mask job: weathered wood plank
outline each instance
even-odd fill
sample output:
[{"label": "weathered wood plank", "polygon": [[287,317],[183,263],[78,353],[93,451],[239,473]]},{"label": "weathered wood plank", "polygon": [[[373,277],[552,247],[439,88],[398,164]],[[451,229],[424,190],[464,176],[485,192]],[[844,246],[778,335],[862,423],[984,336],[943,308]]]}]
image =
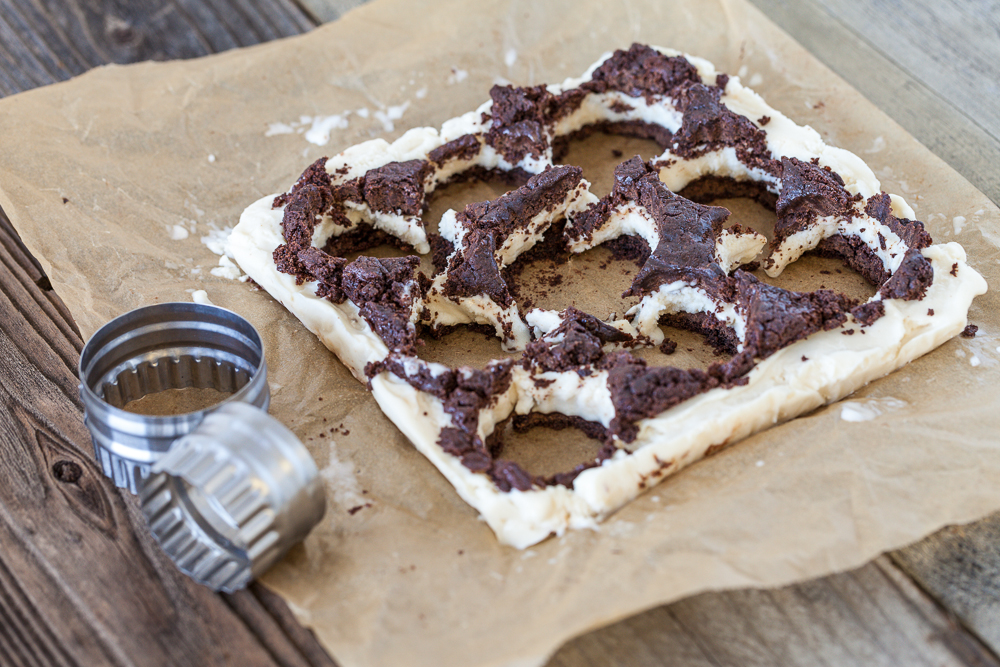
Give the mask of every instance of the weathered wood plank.
[{"label": "weathered wood plank", "polygon": [[85,0],[4,0],[0,5],[0,97],[66,79],[103,64],[196,57],[304,32],[316,24],[290,0],[162,0],[158,2],[89,2]]},{"label": "weathered wood plank", "polygon": [[[909,60],[912,49],[921,47],[919,31],[911,25],[906,33],[896,27],[916,7],[930,7],[935,3],[878,3],[885,8],[892,6],[892,16],[868,24],[859,18],[846,22],[827,13],[817,0],[750,0],[772,20],[801,43],[814,55],[859,91],[994,201],[1000,203],[1000,172],[995,168],[1000,162],[1000,134],[994,135],[972,120],[973,108],[962,106],[966,96],[976,96],[976,90],[968,90],[964,96],[954,96],[942,82],[958,78],[965,67],[961,58],[938,62],[934,76],[925,72],[923,78],[914,78],[896,62],[908,62],[910,68],[919,71],[920,67]],[[973,52],[980,48],[980,42],[996,41],[1000,18],[994,10],[977,13],[977,29],[981,37],[971,36],[962,52]],[[936,41],[935,25],[929,21],[922,24],[925,39]],[[996,118],[995,95],[982,102],[993,110],[987,113]],[[852,0],[839,5],[861,7],[863,0]],[[963,3],[966,13],[976,11],[974,3]],[[842,9],[844,15],[858,16],[862,11]],[[873,39],[872,44],[860,35],[862,30]]]},{"label": "weathered wood plank", "polygon": [[934,2],[903,3],[896,0],[815,0],[827,13],[848,25],[866,42],[914,79],[922,83],[948,101],[996,139],[1000,139],[1000,114],[996,108],[1000,97],[1000,6],[995,2],[969,2],[965,0],[938,0]]},{"label": "weathered wood plank", "polygon": [[[639,615],[569,643],[551,663],[564,664],[662,664],[667,655],[672,664],[883,664],[899,649],[908,664],[998,664],[988,650],[948,621],[948,617],[884,560],[848,574],[778,590],[707,594]],[[280,25],[291,3],[222,0],[162,2],[157,8],[131,7],[104,14],[99,3],[66,2],[62,8],[50,0],[4,0],[0,2],[0,96],[74,75],[103,62],[188,57],[273,38],[268,26]],[[0,554],[0,664],[103,664],[136,660],[117,634],[145,624],[94,629],[89,605],[79,617],[51,620],[46,594],[74,596],[73,587],[60,578],[54,594],[21,585],[19,577],[9,574],[21,551]],[[272,664],[331,664],[308,632],[297,626],[284,604],[260,586],[235,596],[222,596],[234,617],[213,607],[207,614],[223,614],[223,624],[240,622],[263,645],[246,658],[227,632],[220,642],[236,652],[225,657],[253,663],[264,655]],[[916,117],[918,131],[896,116],[880,98],[880,86],[902,70],[905,76],[894,81],[906,91],[912,82],[904,70],[890,68],[878,72],[873,93],[851,77],[866,74],[857,68],[841,71],[824,56],[843,48],[837,42],[844,32],[860,40],[844,23],[826,15],[826,20],[805,21],[807,30],[797,35],[802,42],[937,152],[947,158],[918,129],[948,140],[946,126],[958,113],[930,88],[911,95],[940,105]],[[58,298],[23,284],[37,308],[53,321],[45,334],[55,333],[79,354],[79,337]],[[19,272],[37,287],[46,285],[38,264],[9,236],[0,233],[0,242],[8,250],[0,271],[0,289],[7,281],[3,274]],[[352,0],[300,0],[314,17],[330,21],[358,3]],[[89,490],[72,491],[70,507],[89,507],[101,478],[61,483],[52,489],[69,486]],[[15,520],[24,542],[34,542],[37,526],[31,521]],[[758,5],[782,4],[785,12],[808,14],[810,10],[796,2],[795,9],[773,0],[759,0]],[[64,346],[53,368],[67,367],[74,353]],[[964,155],[969,129],[960,125],[958,156]],[[35,435],[43,454],[54,447],[45,439],[52,435]],[[128,522],[139,521],[128,500],[123,502]],[[17,444],[0,429],[0,449]],[[55,598],[56,604],[71,607],[86,600]],[[84,469],[89,462],[86,454],[79,459],[61,458]],[[830,20],[843,29],[832,38],[826,37]],[[932,571],[941,555],[929,553],[926,564]],[[892,55],[869,47],[874,54],[893,64]],[[908,571],[920,571],[919,558],[907,564]],[[0,336],[1,351],[15,338]],[[867,52],[857,59],[868,68]],[[21,566],[40,568],[37,559]],[[978,585],[974,576],[969,579],[968,590]],[[0,366],[0,378],[7,378],[7,368]],[[8,319],[0,307],[0,324]],[[990,159],[989,152],[972,161]],[[198,665],[213,657],[199,656]]]},{"label": "weathered wood plank", "polygon": [[955,526],[949,527],[922,541],[891,554],[892,559],[927,591],[937,599],[995,650],[1000,649],[1000,512],[968,526]]},{"label": "weathered wood plank", "polygon": [[[282,601],[258,586],[231,596],[216,596],[179,573],[150,539],[134,500],[115,490],[95,466],[76,391],[76,367],[83,341],[71,315],[0,210],[0,479],[0,646],[0,664],[25,665],[168,664],[245,664],[296,667],[334,665],[313,636],[296,623]],[[307,16],[285,0],[251,0],[125,4],[107,9],[105,3],[63,2],[0,1],[0,96],[67,78],[102,63],[195,56],[302,32],[313,26]]]},{"label": "weathered wood plank", "polygon": [[673,667],[804,665],[825,665],[871,667],[884,666],[1000,665],[995,655],[954,622],[884,556],[857,570],[775,590],[752,590],[705,594],[667,606],[657,608],[568,642],[550,661],[547,667],[581,667],[588,665],[643,667],[663,664],[666,658]]},{"label": "weathered wood plank", "polygon": [[336,20],[348,11],[365,3],[368,0],[298,0],[300,5],[313,17],[318,21],[324,23]]},{"label": "weathered wood plank", "polygon": [[113,488],[94,461],[77,394],[76,362],[83,341],[36,284],[35,270],[17,239],[4,234],[0,225],[0,392],[0,545],[0,664],[56,665],[127,664],[230,664],[237,659],[248,664],[297,666],[333,664],[308,632],[289,626],[290,613],[273,600],[262,605],[259,592],[253,590],[222,598],[191,582],[170,563],[149,536],[134,499]]}]

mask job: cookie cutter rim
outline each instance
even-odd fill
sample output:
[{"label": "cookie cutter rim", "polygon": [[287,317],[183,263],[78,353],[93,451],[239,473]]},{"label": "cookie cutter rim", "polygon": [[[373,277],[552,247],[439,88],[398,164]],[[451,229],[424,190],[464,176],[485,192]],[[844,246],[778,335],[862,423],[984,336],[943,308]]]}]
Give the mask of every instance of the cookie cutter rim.
[{"label": "cookie cutter rim", "polygon": [[232,402],[210,413],[194,431],[178,440],[168,453],[151,467],[151,475],[140,484],[141,509],[157,542],[184,574],[213,589],[232,593],[269,568],[318,523],[325,513],[325,492],[316,463],[298,438],[277,420],[248,404]]},{"label": "cookie cutter rim", "polygon": [[[212,305],[180,302],[153,305],[133,310],[106,323],[87,342],[79,360],[80,392],[97,457],[105,474],[140,497],[141,508],[151,532],[174,563],[192,579],[215,590],[234,592],[271,566],[316,525],[325,513],[325,492],[316,463],[300,440],[283,424],[267,414],[270,399],[263,345],[260,335],[248,321],[231,311]],[[233,392],[222,400],[195,411],[173,415],[149,415],[124,411],[127,402],[161,391],[188,387],[209,387]]]},{"label": "cookie cutter rim", "polygon": [[[85,422],[92,436],[96,456],[105,474],[118,486],[135,493],[155,462],[164,456],[174,441],[195,429],[208,414],[229,403],[244,402],[267,411],[270,399],[262,340],[252,325],[236,313],[213,305],[179,302],[172,302],[138,308],[109,321],[88,340],[81,354],[79,367],[80,393],[85,409]],[[182,414],[161,416],[132,413],[121,408],[128,402],[156,392],[187,387],[198,387],[232,391],[231,395],[208,407]]]}]

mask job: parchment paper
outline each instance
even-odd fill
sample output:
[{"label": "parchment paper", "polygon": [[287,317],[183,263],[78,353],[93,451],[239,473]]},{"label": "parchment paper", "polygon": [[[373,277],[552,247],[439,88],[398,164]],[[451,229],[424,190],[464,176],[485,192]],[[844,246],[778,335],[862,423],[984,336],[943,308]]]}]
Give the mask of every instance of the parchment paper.
[{"label": "parchment paper", "polygon": [[[938,241],[960,240],[991,285],[1000,281],[1000,213],[993,204],[748,5],[738,0],[689,3],[642,0],[614,5],[588,0],[554,3],[441,1],[429,7],[406,0],[383,0],[301,37],[195,61],[102,68],[71,81],[0,101],[0,202],[88,337],[105,321],[140,304],[189,299],[192,289],[206,289],[212,301],[246,315],[264,335],[273,389],[272,412],[305,440],[329,483],[329,512],[310,537],[264,578],[343,665],[536,665],[570,636],[665,602],[710,589],[775,586],[857,566],[881,552],[918,539],[946,523],[969,521],[999,508],[1000,344],[996,291],[976,300],[969,318],[981,328],[975,340],[958,339],[859,393],[852,404],[879,417],[859,423],[844,421],[840,403],[757,435],[675,476],[615,514],[597,531],[574,532],[521,552],[500,545],[439,474],[394,429],[362,386],[269,295],[208,273],[217,260],[200,239],[236,222],[243,207],[264,194],[284,190],[311,161],[373,136],[393,138],[409,127],[440,123],[481,103],[495,79],[530,85],[578,75],[604,51],[639,41],[678,48],[713,60],[720,70],[739,74],[774,106],[869,161],[888,190],[906,196]],[[323,147],[305,141],[313,120],[363,108],[368,115],[348,114]]]}]

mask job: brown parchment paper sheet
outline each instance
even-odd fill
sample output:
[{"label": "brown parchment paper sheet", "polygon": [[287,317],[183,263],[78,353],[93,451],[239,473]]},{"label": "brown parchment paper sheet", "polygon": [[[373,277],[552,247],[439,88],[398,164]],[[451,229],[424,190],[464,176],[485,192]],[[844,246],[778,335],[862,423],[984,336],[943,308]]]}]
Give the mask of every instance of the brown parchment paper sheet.
[{"label": "brown parchment paper sheet", "polygon": [[[522,551],[499,546],[488,528],[381,414],[373,399],[325,349],[267,294],[209,274],[217,259],[200,241],[213,228],[233,225],[244,207],[262,195],[286,189],[309,162],[374,136],[396,137],[411,126],[437,125],[482,103],[495,79],[530,85],[578,75],[604,52],[637,41],[669,46],[708,58],[722,71],[739,74],[775,107],[867,160],[888,190],[906,196],[938,241],[960,240],[990,284],[1000,284],[1000,212],[987,199],[742,0],[689,3],[641,0],[613,5],[587,0],[546,3],[383,0],[304,36],[196,61],[101,68],[73,81],[0,100],[0,202],[88,336],[109,319],[140,304],[189,299],[192,289],[205,289],[212,300],[249,318],[264,335],[273,391],[272,411],[302,438],[321,467],[329,489],[328,514],[307,540],[264,577],[342,665],[534,665],[572,636],[656,605],[709,589],[775,586],[857,566],[888,549],[914,541],[946,523],[968,521],[999,508],[1000,342],[996,291],[976,300],[969,318],[981,328],[975,340],[957,339],[851,398],[877,401],[886,413],[862,424],[843,421],[837,404],[757,435],[674,476],[609,518],[598,531],[578,531]],[[372,112],[409,103],[389,132],[375,116],[352,114],[321,148],[294,131],[302,116],[327,116],[365,107]],[[293,128],[291,133],[273,134],[277,122]]]}]

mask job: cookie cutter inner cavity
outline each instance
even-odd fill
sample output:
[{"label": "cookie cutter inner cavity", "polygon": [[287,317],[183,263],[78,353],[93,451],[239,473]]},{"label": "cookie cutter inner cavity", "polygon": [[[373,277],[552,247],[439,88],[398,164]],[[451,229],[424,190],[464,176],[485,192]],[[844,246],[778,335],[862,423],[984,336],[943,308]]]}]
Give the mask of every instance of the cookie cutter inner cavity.
[{"label": "cookie cutter inner cavity", "polygon": [[[107,323],[85,345],[80,361],[80,393],[85,407],[85,421],[92,435],[96,456],[104,472],[118,486],[137,494],[140,483],[149,475],[150,467],[165,455],[174,441],[195,429],[207,414],[226,404],[240,401],[267,411],[270,397],[262,341],[254,327],[242,317],[220,307],[191,303],[166,303],[135,309]],[[125,405],[142,397],[171,389],[192,388],[214,389],[231,395],[212,406],[183,414],[160,416],[137,414],[124,410]]]}]

